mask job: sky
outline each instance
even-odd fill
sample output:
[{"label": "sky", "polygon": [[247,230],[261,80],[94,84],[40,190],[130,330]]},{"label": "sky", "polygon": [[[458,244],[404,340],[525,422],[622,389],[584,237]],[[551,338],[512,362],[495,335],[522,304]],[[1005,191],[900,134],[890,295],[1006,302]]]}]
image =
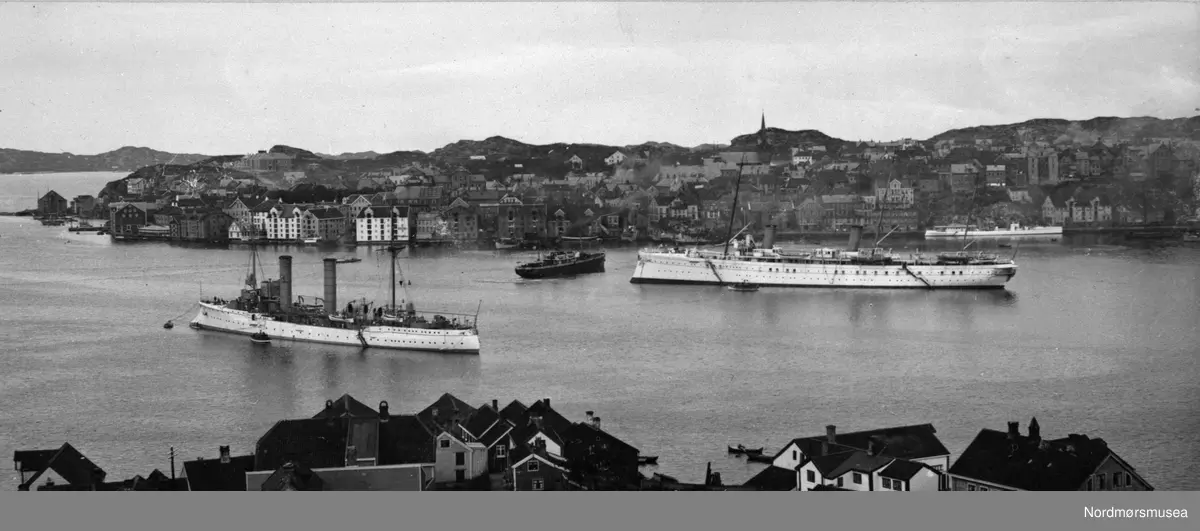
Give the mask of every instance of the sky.
[{"label": "sky", "polygon": [[499,135],[529,143],[580,142],[620,145],[657,141],[689,146],[729,142],[734,136],[757,130],[763,112],[770,128],[817,129],[840,139],[924,139],[952,128],[1020,122],[1032,118],[1086,119],[1098,116],[1200,116],[1200,3],[1024,3],[685,3],[126,4],[0,3],[0,148],[93,154],[132,144],[176,153],[235,154],[283,144],[319,152],[432,150],[454,141]]}]

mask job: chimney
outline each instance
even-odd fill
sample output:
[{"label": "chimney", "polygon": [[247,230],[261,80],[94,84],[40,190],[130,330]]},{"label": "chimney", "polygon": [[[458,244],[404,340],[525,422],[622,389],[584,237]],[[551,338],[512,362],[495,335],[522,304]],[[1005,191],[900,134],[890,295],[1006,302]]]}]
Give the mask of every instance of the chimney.
[{"label": "chimney", "polygon": [[877,454],[878,449],[876,440],[872,437],[868,442],[868,446],[867,451],[868,455],[873,456]]},{"label": "chimney", "polygon": [[498,400],[494,399],[492,401],[492,409],[496,412],[498,413],[500,411],[498,407]]},{"label": "chimney", "polygon": [[764,238],[762,244],[762,248],[767,249],[772,249],[774,245],[775,239],[775,233],[776,227],[772,224],[767,224],[764,229]]},{"label": "chimney", "polygon": [[863,229],[863,227],[859,225],[853,225],[850,229],[850,236],[847,251],[857,251],[860,245]]},{"label": "chimney", "polygon": [[836,444],[836,426],[831,424],[826,426],[826,441],[830,444]]},{"label": "chimney", "polygon": [[1019,422],[1008,422],[1008,437],[1010,441],[1015,442],[1019,439]]},{"label": "chimney", "polygon": [[586,422],[589,424],[593,424],[594,415],[594,411],[585,411],[586,418]]},{"label": "chimney", "polygon": [[549,409],[551,405],[551,402],[549,398],[544,398],[543,400],[546,407]]},{"label": "chimney", "polygon": [[379,420],[381,423],[388,422],[390,415],[389,410],[389,406],[387,401],[381,401],[379,407]]},{"label": "chimney", "polygon": [[1041,440],[1040,435],[1040,426],[1037,421],[1035,416],[1030,421],[1028,428],[1028,436],[1035,444]]},{"label": "chimney", "polygon": [[601,421],[600,417],[593,417],[592,422],[593,427],[598,430],[601,429]]},{"label": "chimney", "polygon": [[281,310],[286,312],[291,310],[292,298],[292,272],[291,267],[292,257],[288,255],[279,256],[280,277],[279,282],[280,287],[279,304]]},{"label": "chimney", "polygon": [[219,446],[220,464],[229,464],[231,459],[229,446]]},{"label": "chimney", "polygon": [[334,405],[334,401],[332,400],[327,399],[325,403],[325,408],[327,409],[331,409]]},{"label": "chimney", "polygon": [[337,289],[336,270],[337,258],[324,258],[324,311],[329,315],[337,313]]},{"label": "chimney", "polygon": [[353,445],[349,445],[346,447],[345,466],[350,467],[356,466],[357,462],[357,448]]}]

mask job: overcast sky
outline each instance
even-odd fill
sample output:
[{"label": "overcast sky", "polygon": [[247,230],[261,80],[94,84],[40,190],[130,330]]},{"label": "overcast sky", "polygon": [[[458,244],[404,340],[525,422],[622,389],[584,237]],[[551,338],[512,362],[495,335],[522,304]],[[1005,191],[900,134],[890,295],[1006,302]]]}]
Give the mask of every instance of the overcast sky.
[{"label": "overcast sky", "polygon": [[244,153],[282,143],[319,152],[431,150],[454,141],[500,135],[531,143],[586,142],[623,145],[651,140],[687,145],[729,141],[733,136],[756,130],[763,110],[771,127],[817,130],[845,139],[925,138],[954,127],[1017,122],[1036,117],[1083,119],[1100,116],[1192,117],[1200,105],[1200,3],[1121,3],[873,4],[830,3],[698,4],[230,4],[156,5],[0,4],[0,147],[93,154],[130,144],[175,152]]}]

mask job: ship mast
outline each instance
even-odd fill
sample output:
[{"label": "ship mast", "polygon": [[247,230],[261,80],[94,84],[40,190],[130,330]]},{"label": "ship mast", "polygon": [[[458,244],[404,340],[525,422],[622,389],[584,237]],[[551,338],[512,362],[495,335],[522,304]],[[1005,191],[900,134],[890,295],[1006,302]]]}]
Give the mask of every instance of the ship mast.
[{"label": "ship mast", "polygon": [[740,190],[740,184],[745,164],[745,152],[743,152],[741,164],[739,162],[739,170],[738,177],[735,183],[735,192],[732,203],[730,218],[728,225],[723,254],[723,257],[728,258],[728,250],[732,233],[733,226],[738,204],[738,197]]}]

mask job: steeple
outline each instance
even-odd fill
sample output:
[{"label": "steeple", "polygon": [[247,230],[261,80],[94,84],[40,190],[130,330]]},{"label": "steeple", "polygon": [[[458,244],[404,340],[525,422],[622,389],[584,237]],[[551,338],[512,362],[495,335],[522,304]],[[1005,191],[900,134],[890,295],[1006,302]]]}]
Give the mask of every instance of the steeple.
[{"label": "steeple", "polygon": [[762,115],[758,141],[758,148],[766,150],[769,146],[768,141],[767,130],[765,122],[765,110]]}]

